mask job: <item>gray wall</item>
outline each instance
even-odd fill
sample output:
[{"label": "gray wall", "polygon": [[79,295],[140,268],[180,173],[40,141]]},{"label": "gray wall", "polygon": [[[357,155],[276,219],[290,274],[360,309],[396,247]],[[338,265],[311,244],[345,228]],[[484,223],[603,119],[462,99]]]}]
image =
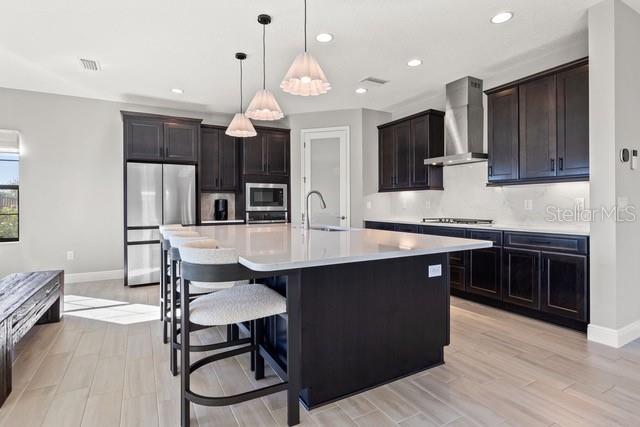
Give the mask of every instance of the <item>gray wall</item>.
[{"label": "gray wall", "polygon": [[301,131],[305,129],[325,128],[343,126],[348,126],[350,130],[350,173],[351,187],[350,191],[351,201],[351,225],[358,226],[362,225],[362,110],[358,109],[298,114],[292,114],[287,117],[291,131],[291,217],[293,223],[301,223],[302,189],[302,170]]},{"label": "gray wall", "polygon": [[[622,148],[639,149],[637,125],[640,108],[640,57],[637,52],[640,41],[640,14],[619,0],[607,0],[589,9],[590,101],[590,164],[592,207],[607,207],[640,206],[639,170],[632,171],[627,164],[618,161],[618,153]],[[640,287],[637,282],[640,272],[640,223],[636,220],[629,222],[606,219],[591,224],[591,322],[588,338],[613,345],[620,345],[630,340],[640,337]]]},{"label": "gray wall", "polygon": [[[18,130],[21,134],[20,193],[20,241],[15,243],[0,243],[0,275],[21,271],[56,268],[64,268],[67,273],[117,271],[123,269],[123,226],[122,125],[120,110],[141,111],[200,118],[211,124],[226,124],[229,119],[227,115],[201,114],[177,110],[170,110],[64,96],[0,88],[0,129]],[[70,250],[75,251],[75,260],[67,262],[65,253]]]}]

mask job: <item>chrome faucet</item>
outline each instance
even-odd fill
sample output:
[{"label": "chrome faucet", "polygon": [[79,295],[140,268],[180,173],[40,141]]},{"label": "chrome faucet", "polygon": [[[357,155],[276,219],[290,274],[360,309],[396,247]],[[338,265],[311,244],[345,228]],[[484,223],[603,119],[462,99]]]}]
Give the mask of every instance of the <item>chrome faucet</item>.
[{"label": "chrome faucet", "polygon": [[305,216],[305,229],[309,229],[310,227],[309,214],[309,201],[310,197],[312,194],[316,194],[319,196],[322,209],[326,209],[326,204],[322,195],[319,191],[315,190],[313,190],[308,192],[306,196],[305,211],[304,218]]}]

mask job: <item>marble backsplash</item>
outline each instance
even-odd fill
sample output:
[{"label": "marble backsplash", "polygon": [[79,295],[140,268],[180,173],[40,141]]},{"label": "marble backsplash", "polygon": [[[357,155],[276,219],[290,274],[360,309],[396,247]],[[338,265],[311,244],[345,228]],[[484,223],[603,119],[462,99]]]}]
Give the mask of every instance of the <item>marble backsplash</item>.
[{"label": "marble backsplash", "polygon": [[231,193],[202,193],[201,198],[201,221],[207,221],[214,220],[214,203],[215,199],[228,199],[228,219],[236,219],[235,212],[235,194]]},{"label": "marble backsplash", "polygon": [[[577,206],[589,208],[589,182],[576,182],[487,187],[487,162],[444,167],[444,191],[414,191],[365,194],[364,218],[395,218],[420,219],[424,217],[460,217],[490,219],[499,224],[554,226],[547,208],[573,209]],[[585,225],[574,222],[562,222],[557,225]]]}]

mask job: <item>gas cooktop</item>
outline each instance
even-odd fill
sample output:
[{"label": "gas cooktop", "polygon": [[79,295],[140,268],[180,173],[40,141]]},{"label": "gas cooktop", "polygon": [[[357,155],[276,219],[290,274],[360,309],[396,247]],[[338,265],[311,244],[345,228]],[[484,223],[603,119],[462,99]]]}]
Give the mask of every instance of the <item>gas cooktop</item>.
[{"label": "gas cooktop", "polygon": [[479,219],[461,218],[442,217],[438,218],[423,218],[421,222],[428,223],[437,223],[458,224],[492,224],[494,220]]}]

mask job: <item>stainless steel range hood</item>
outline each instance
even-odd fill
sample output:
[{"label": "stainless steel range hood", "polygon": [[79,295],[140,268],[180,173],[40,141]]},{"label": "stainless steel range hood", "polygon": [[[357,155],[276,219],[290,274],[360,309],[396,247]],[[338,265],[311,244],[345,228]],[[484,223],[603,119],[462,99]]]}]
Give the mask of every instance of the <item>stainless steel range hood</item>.
[{"label": "stainless steel range hood", "polygon": [[487,161],[488,155],[483,150],[483,127],[484,113],[482,100],[483,92],[483,80],[471,77],[465,77],[446,85],[445,139],[445,155],[441,157],[429,158],[424,160],[424,165],[434,165],[449,166],[483,161]]}]

